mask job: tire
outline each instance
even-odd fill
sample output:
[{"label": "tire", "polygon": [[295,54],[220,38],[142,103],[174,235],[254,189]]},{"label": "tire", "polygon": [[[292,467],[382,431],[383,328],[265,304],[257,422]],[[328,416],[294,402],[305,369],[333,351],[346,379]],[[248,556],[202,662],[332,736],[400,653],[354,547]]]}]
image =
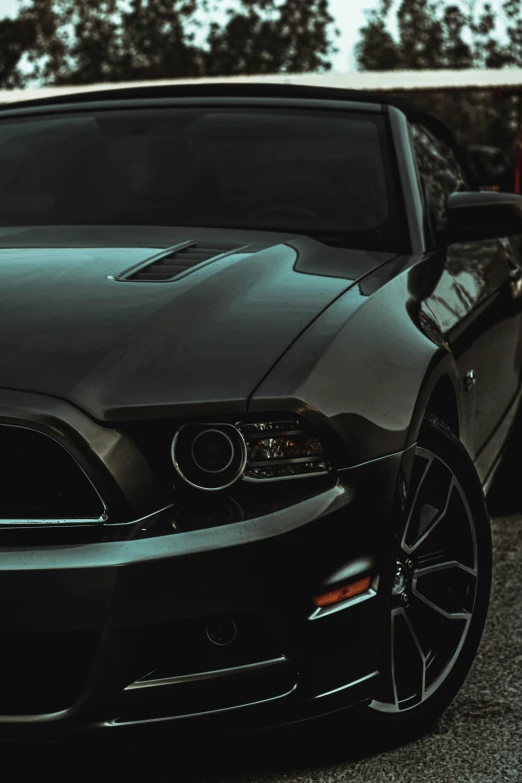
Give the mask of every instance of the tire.
[{"label": "tire", "polygon": [[400,545],[396,572],[380,666],[381,676],[372,702],[358,712],[357,721],[367,743],[391,746],[402,744],[428,731],[449,705],[463,685],[477,652],[487,617],[491,581],[492,551],[490,523],[481,485],[473,464],[463,446],[448,427],[434,416],[427,416],[416,449],[403,529],[399,537]]}]

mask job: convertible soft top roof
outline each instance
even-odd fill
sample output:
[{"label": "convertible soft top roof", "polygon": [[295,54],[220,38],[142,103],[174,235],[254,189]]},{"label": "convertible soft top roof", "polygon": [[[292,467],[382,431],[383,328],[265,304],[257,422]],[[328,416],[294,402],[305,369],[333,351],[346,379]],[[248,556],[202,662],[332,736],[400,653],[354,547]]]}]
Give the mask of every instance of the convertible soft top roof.
[{"label": "convertible soft top roof", "polygon": [[338,73],[334,72],[295,74],[278,74],[251,76],[223,77],[212,79],[168,80],[127,83],[110,83],[94,85],[48,87],[0,91],[0,102],[7,103],[38,99],[56,98],[67,95],[81,95],[85,93],[116,91],[146,87],[153,87],[166,90],[175,86],[202,84],[250,85],[254,82],[260,84],[278,84],[354,90],[380,94],[384,92],[407,92],[441,90],[522,90],[522,68],[506,68],[504,69],[483,69],[392,71],[380,72],[374,71]]},{"label": "convertible soft top roof", "polygon": [[202,80],[191,82],[181,81],[119,84],[90,86],[84,89],[44,90],[19,91],[19,99],[15,102],[7,102],[0,108],[5,109],[34,106],[47,106],[155,98],[197,97],[224,98],[230,97],[318,99],[395,105],[406,111],[414,111],[414,104],[404,98],[392,96],[382,92],[366,91],[327,86],[252,80],[239,82],[223,80],[218,81]]}]

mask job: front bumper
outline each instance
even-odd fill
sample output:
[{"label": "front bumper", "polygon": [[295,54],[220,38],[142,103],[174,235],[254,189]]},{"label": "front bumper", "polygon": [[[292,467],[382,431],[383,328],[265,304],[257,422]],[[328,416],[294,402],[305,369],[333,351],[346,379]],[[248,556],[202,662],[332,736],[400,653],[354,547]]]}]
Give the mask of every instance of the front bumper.
[{"label": "front bumper", "polygon": [[[394,490],[380,482],[379,503],[356,496],[352,481],[374,483],[370,475],[397,473],[398,455],[355,471],[322,494],[261,518],[218,528],[132,540],[36,548],[3,548],[0,554],[0,592],[10,598],[2,606],[3,664],[11,649],[18,662],[18,680],[11,670],[9,712],[0,716],[1,732],[64,734],[88,728],[113,728],[153,721],[197,721],[219,716],[220,725],[268,725],[328,712],[370,698],[379,656],[390,579],[386,566],[393,541],[391,512]],[[314,611],[309,599],[341,570],[345,580],[370,573],[375,575],[371,591],[330,611]],[[205,636],[209,621],[232,619],[238,628],[237,641],[228,647],[216,647]],[[165,524],[173,512],[168,510],[147,518],[142,527]]]},{"label": "front bumper", "polygon": [[[401,512],[397,490],[404,454],[398,454],[340,472],[337,482],[298,502],[294,499],[246,520],[183,532],[175,531],[176,507],[168,507],[130,522],[107,525],[105,540],[26,544],[6,542],[0,530],[0,594],[7,598],[2,602],[0,662],[8,676],[0,694],[0,735],[64,737],[87,731],[117,732],[125,727],[168,722],[181,726],[213,722],[222,730],[252,729],[298,721],[372,699],[391,586],[396,515]],[[321,590],[367,575],[374,577],[369,592],[329,609],[315,610],[311,598]],[[229,646],[215,646],[208,637],[209,626],[233,622],[238,636]]]}]

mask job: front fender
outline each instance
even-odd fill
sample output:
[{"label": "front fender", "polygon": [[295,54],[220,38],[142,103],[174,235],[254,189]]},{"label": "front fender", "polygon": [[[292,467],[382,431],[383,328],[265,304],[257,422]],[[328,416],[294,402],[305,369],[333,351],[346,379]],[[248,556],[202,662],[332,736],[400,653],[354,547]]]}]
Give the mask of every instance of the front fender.
[{"label": "front fender", "polygon": [[249,411],[295,411],[307,418],[334,450],[338,467],[349,467],[403,451],[415,441],[431,395],[441,377],[447,375],[457,392],[458,378],[455,362],[433,317],[422,301],[412,296],[411,279],[412,265],[412,259],[400,272],[375,290],[367,279],[347,292],[328,308],[287,352],[253,394]]}]

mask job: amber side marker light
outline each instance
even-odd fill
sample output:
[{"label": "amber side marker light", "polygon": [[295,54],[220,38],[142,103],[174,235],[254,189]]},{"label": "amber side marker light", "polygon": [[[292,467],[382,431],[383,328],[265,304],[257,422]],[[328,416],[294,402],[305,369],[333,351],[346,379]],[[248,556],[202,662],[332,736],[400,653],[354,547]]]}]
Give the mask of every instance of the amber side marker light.
[{"label": "amber side marker light", "polygon": [[358,595],[368,590],[371,585],[372,577],[368,576],[355,582],[340,587],[317,596],[312,599],[315,606],[320,607],[328,606]]}]

